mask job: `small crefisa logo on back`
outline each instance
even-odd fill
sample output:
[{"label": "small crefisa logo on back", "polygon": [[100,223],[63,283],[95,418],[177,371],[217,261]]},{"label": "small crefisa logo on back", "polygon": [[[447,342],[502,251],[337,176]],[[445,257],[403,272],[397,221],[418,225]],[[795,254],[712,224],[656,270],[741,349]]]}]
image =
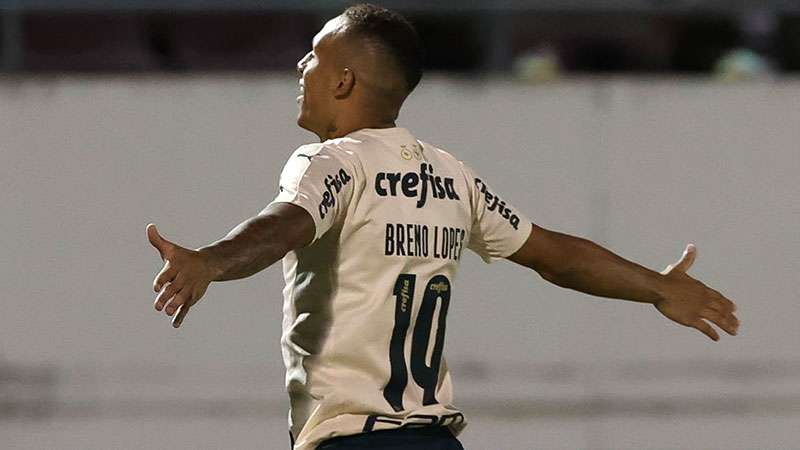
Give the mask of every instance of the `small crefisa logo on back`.
[{"label": "small crefisa logo on back", "polygon": [[402,173],[398,172],[380,172],[376,175],[374,187],[378,196],[383,197],[389,196],[393,197],[402,196],[417,199],[416,206],[421,209],[426,203],[429,193],[434,199],[451,200],[459,200],[460,198],[455,189],[453,178],[435,175],[433,166],[427,163],[421,163],[419,173],[413,172]]},{"label": "small crefisa logo on back", "polygon": [[328,213],[330,208],[333,208],[336,204],[336,197],[341,191],[352,179],[352,177],[348,175],[344,169],[339,169],[338,173],[326,176],[324,183],[326,189],[322,196],[322,199],[319,205],[319,214],[323,220]]}]

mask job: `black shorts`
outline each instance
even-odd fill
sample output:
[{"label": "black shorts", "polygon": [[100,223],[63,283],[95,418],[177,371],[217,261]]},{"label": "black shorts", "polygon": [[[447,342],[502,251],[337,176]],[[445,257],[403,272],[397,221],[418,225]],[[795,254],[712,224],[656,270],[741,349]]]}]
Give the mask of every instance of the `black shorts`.
[{"label": "black shorts", "polygon": [[435,427],[405,428],[375,431],[347,436],[332,438],[321,443],[315,450],[445,450],[465,450],[457,438],[445,427]]}]

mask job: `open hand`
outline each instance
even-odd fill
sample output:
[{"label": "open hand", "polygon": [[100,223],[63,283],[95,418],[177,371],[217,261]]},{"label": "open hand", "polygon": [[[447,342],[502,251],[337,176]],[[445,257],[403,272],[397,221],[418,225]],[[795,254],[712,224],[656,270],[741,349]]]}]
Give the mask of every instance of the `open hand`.
[{"label": "open hand", "polygon": [[173,316],[172,325],[176,328],[180,326],[191,307],[201,299],[213,278],[212,273],[205,259],[198,251],[185,248],[171,242],[160,236],[154,224],[148,224],[146,230],[149,241],[158,251],[165,264],[154,280],[153,285],[154,291],[159,293],[154,304],[155,308],[158,312],[163,309],[168,316]]},{"label": "open hand", "polygon": [[661,273],[666,279],[663,299],[655,303],[656,308],[669,319],[685,326],[695,328],[705,334],[714,341],[719,341],[719,336],[715,329],[706,321],[709,321],[731,335],[736,335],[739,325],[739,321],[735,315],[736,305],[717,291],[710,288],[686,273],[693,263],[696,257],[697,251],[694,245],[688,244],[681,258],[676,264],[667,266]]}]

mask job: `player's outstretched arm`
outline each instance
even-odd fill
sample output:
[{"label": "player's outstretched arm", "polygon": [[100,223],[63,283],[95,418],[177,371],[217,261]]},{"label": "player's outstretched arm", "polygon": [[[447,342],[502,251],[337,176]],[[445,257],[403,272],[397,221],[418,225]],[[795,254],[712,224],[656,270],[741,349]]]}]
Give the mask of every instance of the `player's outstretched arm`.
[{"label": "player's outstretched arm", "polygon": [[160,236],[154,224],[148,224],[147,233],[149,241],[158,251],[165,264],[154,280],[153,287],[158,294],[154,304],[156,311],[164,310],[169,317],[175,314],[172,323],[175,328],[179,327],[192,305],[198,302],[212,281],[223,281],[244,278],[259,272],[282,258],[288,252],[302,247],[311,242],[315,234],[315,226],[310,214],[298,206],[286,203],[275,203],[257,215],[241,223],[220,240],[201,248],[194,250],[182,247]]},{"label": "player's outstretched arm", "polygon": [[525,245],[507,259],[537,271],[543,278],[557,285],[597,296],[622,299],[653,304],[663,315],[680,324],[697,329],[715,341],[719,340],[719,334],[706,321],[713,323],[731,335],[737,334],[739,322],[734,313],[736,306],[719,292],[710,288],[686,273],[696,258],[696,248],[690,243],[679,261],[658,273],[627,260],[588,240],[552,231],[534,225]]}]

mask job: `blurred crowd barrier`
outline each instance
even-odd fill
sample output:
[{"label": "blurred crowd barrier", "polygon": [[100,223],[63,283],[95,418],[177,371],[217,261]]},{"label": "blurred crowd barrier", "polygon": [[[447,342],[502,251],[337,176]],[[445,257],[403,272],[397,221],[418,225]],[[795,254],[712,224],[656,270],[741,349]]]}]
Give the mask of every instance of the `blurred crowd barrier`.
[{"label": "blurred crowd barrier", "polygon": [[[453,1],[391,0],[380,3],[409,17],[424,40],[427,56],[425,69],[461,73],[518,73],[530,79],[531,66],[543,66],[537,78],[552,76],[554,66],[565,73],[721,73],[734,76],[800,72],[800,5],[794,0],[571,0]],[[351,5],[352,1],[240,0],[6,0],[0,2],[0,73],[93,73],[290,71],[310,47],[312,38],[326,21]]]}]

